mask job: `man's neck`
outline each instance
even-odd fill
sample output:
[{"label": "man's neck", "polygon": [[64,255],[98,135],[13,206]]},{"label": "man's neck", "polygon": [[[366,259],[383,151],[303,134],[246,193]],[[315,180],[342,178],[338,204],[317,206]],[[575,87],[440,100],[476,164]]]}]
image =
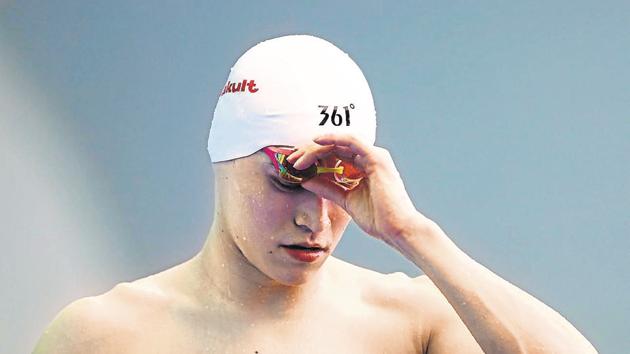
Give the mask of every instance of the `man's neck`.
[{"label": "man's neck", "polygon": [[201,298],[206,297],[209,303],[216,304],[231,304],[237,309],[242,309],[245,313],[254,311],[259,315],[268,315],[274,318],[280,318],[300,317],[309,307],[313,306],[325,283],[326,271],[324,266],[306,283],[294,286],[283,284],[269,277],[257,268],[244,256],[231,237],[223,228],[213,225],[203,249],[196,257],[196,262],[201,280],[199,289]]}]

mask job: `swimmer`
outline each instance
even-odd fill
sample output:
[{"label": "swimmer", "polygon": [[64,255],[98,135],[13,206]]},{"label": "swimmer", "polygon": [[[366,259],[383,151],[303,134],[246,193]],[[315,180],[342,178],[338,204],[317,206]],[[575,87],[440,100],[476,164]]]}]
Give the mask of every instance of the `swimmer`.
[{"label": "swimmer", "polygon": [[[542,302],[490,271],[459,249],[436,223],[417,210],[407,192],[389,151],[375,145],[376,117],[372,95],[364,75],[348,55],[332,44],[315,36],[295,35],[271,39],[258,44],[239,57],[218,97],[207,146],[213,164],[216,212],[204,246],[195,256],[181,264],[148,277],[119,284],[104,294],[78,299],[64,308],[54,319],[36,345],[34,353],[344,353],[596,353],[595,349],[565,318]],[[412,278],[400,272],[383,274],[348,263],[331,255],[351,219],[368,235],[386,243],[420,268],[425,275]]]}]

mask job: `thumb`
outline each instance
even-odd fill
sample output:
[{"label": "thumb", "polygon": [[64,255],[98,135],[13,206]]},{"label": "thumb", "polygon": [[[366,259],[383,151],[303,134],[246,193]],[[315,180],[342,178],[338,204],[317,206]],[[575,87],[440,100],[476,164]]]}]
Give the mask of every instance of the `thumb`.
[{"label": "thumb", "polygon": [[332,201],[346,210],[346,198],[347,192],[328,179],[322,176],[317,176],[302,183],[303,188],[312,192],[319,196]]}]

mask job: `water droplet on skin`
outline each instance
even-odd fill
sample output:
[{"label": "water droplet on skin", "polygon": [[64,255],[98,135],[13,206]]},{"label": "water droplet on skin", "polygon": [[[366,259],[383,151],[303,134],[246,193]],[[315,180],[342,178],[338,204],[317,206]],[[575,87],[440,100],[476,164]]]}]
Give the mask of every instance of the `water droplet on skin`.
[{"label": "water droplet on skin", "polygon": [[225,264],[223,263],[222,262],[221,267],[225,267]]}]

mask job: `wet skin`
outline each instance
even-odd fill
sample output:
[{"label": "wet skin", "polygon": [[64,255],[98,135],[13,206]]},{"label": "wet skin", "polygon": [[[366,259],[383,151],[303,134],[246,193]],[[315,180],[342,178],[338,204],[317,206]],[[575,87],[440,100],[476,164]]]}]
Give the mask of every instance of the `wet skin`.
[{"label": "wet skin", "polygon": [[[283,185],[267,156],[260,152],[248,157],[215,165],[216,212],[212,229],[201,252],[188,261],[160,273],[128,283],[122,283],[103,295],[81,299],[68,306],[48,330],[38,348],[39,352],[46,352],[47,342],[67,343],[64,352],[80,352],[87,349],[92,352],[165,353],[369,353],[422,353],[426,349],[431,325],[452,309],[427,277],[410,278],[402,273],[385,275],[347,263],[330,255],[336,246],[350,220],[348,213],[336,204],[300,187]],[[299,262],[289,256],[280,245],[304,242],[313,242],[329,247],[326,256],[311,263]],[[66,341],[52,336],[69,336]],[[55,327],[65,327],[58,333]]]},{"label": "wet skin", "polygon": [[[215,213],[211,229],[202,250],[188,261],[155,275],[117,286],[103,295],[81,299],[69,305],[55,318],[38,343],[36,353],[335,353],[546,353],[595,353],[595,349],[570,323],[554,310],[476,262],[456,246],[438,225],[417,211],[410,199],[391,157],[385,149],[363,145],[352,137],[330,135],[301,147],[287,159],[299,169],[332,155],[348,160],[364,172],[366,177],[353,191],[344,191],[321,176],[309,180],[296,189],[282,185],[270,160],[261,152],[239,159],[215,164]],[[355,266],[331,256],[351,218],[366,234],[388,243],[428,275],[412,278],[400,273],[386,275]],[[313,262],[299,261],[290,256],[284,246],[297,243],[319,244],[328,251]]]}]

